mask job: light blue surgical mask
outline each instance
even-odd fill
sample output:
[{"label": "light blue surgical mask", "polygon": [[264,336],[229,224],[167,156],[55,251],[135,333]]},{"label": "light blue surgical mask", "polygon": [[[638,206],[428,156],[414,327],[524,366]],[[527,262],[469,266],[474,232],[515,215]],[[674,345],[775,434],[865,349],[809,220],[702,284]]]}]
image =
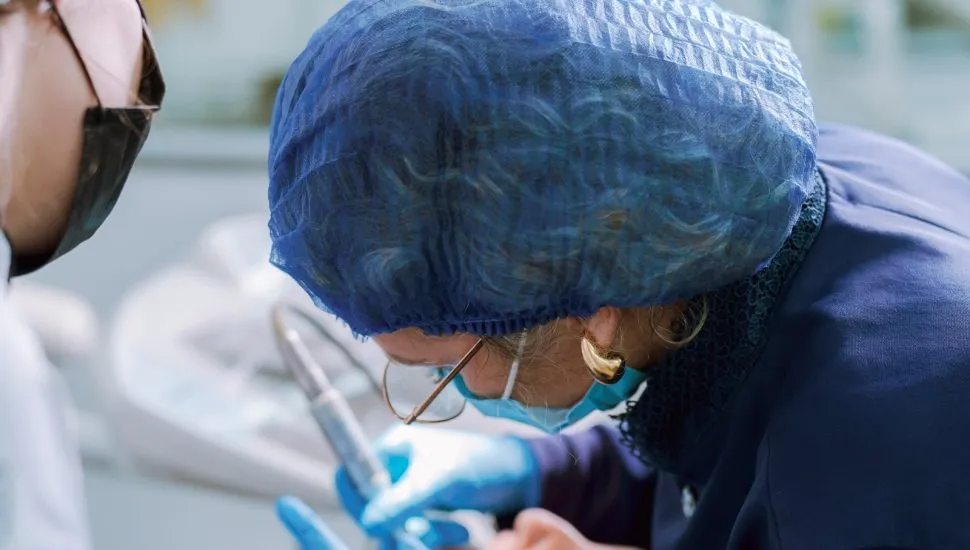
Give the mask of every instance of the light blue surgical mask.
[{"label": "light blue surgical mask", "polygon": [[548,433],[557,433],[579,421],[593,412],[611,410],[634,395],[647,376],[644,372],[628,368],[617,383],[609,385],[594,381],[584,397],[573,406],[564,408],[531,406],[524,405],[511,398],[512,391],[515,385],[526,338],[524,334],[520,341],[517,354],[512,363],[505,389],[502,396],[498,398],[480,398],[470,391],[460,375],[452,382],[460,393],[477,409],[486,416],[508,419],[529,425]]}]

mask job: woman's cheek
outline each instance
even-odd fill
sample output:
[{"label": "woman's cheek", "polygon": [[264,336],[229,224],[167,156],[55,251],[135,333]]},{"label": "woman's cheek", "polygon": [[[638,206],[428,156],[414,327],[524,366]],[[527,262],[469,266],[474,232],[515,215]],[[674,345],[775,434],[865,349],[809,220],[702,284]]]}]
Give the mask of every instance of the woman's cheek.
[{"label": "woman's cheek", "polygon": [[496,398],[502,395],[506,387],[509,371],[508,366],[503,368],[493,360],[470,363],[462,372],[462,379],[470,391],[476,395],[485,398]]}]

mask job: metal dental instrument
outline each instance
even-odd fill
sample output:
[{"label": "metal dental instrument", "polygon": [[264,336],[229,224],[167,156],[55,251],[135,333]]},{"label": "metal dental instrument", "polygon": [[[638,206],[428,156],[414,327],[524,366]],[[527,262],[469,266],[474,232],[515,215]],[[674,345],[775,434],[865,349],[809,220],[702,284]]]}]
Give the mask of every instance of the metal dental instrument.
[{"label": "metal dental instrument", "polygon": [[[285,365],[309,400],[311,413],[334,452],[346,469],[350,478],[358,490],[368,499],[392,484],[388,473],[371,448],[367,437],[345,398],[335,388],[320,365],[314,360],[299,333],[283,320],[287,310],[306,319],[306,313],[280,302],[272,310],[272,325],[277,344]],[[401,528],[394,536],[406,547],[415,550],[431,550],[415,535]]]}]

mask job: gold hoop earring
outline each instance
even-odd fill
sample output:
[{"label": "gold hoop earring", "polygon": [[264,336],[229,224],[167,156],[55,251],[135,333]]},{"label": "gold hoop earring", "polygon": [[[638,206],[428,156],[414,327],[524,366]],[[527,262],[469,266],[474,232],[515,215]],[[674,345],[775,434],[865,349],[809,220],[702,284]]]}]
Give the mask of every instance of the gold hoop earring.
[{"label": "gold hoop earring", "polygon": [[605,352],[601,350],[592,342],[588,336],[584,336],[581,342],[581,350],[583,359],[587,367],[594,379],[603,384],[614,384],[622,378],[626,368],[625,360],[620,354],[613,352]]}]

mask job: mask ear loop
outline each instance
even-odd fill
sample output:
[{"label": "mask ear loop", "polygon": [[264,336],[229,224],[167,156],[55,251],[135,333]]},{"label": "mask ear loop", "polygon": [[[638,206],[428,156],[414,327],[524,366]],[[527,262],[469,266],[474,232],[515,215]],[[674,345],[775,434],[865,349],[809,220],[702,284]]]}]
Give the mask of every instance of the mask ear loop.
[{"label": "mask ear loop", "polygon": [[527,333],[523,331],[520,338],[516,356],[515,357],[512,362],[505,389],[501,398],[503,400],[509,400],[515,385],[522,357],[527,339]]},{"label": "mask ear loop", "polygon": [[98,109],[103,106],[99,95],[89,71],[80,52],[55,3],[53,0],[48,0],[46,4],[57,21],[57,25],[65,37],[81,67],[82,71],[92,93],[96,100]]}]

